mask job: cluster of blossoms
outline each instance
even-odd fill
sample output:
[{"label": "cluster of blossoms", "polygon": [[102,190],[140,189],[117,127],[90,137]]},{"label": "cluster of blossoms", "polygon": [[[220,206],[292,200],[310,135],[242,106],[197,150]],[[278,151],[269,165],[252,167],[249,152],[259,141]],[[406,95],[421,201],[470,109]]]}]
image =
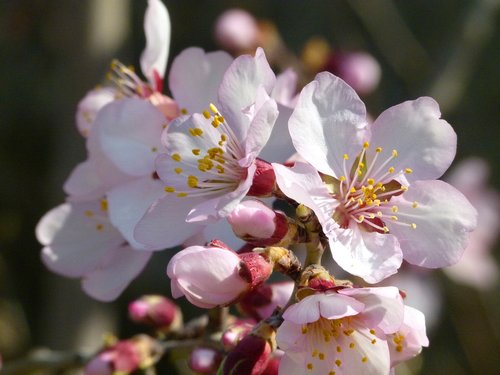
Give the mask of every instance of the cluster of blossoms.
[{"label": "cluster of blossoms", "polygon": [[[44,215],[37,228],[37,237],[43,245],[42,260],[53,272],[81,279],[84,292],[101,301],[113,301],[143,269],[154,252],[182,245],[183,249],[173,256],[167,267],[174,299],[183,296],[196,307],[219,310],[236,304],[242,316],[218,325],[220,340],[213,339],[210,323],[200,331],[182,323],[180,311],[171,301],[151,295],[130,305],[131,319],[154,326],[161,334],[157,340],[140,336],[109,345],[85,367],[88,374],[128,373],[153,365],[162,352],[173,348],[161,339],[204,337],[207,345],[196,344],[188,363],[197,373],[262,374],[388,374],[395,365],[418,354],[428,344],[423,313],[404,304],[404,293],[395,287],[362,287],[363,283],[375,284],[398,272],[403,260],[420,267],[439,268],[458,263],[476,223],[476,212],[462,193],[438,178],[448,169],[456,153],[456,136],[450,125],[440,118],[439,106],[428,96],[391,107],[371,123],[358,93],[341,79],[328,72],[321,72],[296,95],[297,76],[290,69],[276,77],[262,48],[234,59],[225,52],[207,53],[198,48],[188,48],[173,59],[168,79],[171,98],[162,93],[168,55],[170,31],[168,12],[159,0],[150,0],[145,18],[146,46],[140,61],[145,82],[131,68],[113,61],[109,78],[115,85],[91,91],[79,104],[76,123],[87,144],[88,158],[74,169],[64,186],[68,201]],[[347,272],[358,277],[355,283],[334,277],[320,261],[324,252]],[[289,281],[266,283],[273,273],[282,273]],[[288,206],[287,213],[271,208],[276,199]]]}]

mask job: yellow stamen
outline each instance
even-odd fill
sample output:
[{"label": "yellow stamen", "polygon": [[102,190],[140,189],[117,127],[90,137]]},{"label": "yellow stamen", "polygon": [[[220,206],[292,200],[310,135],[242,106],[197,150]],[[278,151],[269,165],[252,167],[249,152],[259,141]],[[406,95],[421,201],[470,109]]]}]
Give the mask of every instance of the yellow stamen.
[{"label": "yellow stamen", "polygon": [[[374,185],[375,183],[375,182],[373,178],[368,178],[367,183],[370,185]],[[373,189],[373,186],[372,187]]]},{"label": "yellow stamen", "polygon": [[176,174],[178,174],[182,173],[183,169],[182,171],[182,168],[175,168],[174,170]]},{"label": "yellow stamen", "polygon": [[212,103],[210,103],[209,107],[211,111],[215,114],[219,113],[218,112],[218,110],[216,106]]},{"label": "yellow stamen", "polygon": [[198,187],[198,178],[196,176],[190,175],[187,179],[187,183],[189,187],[194,188]]},{"label": "yellow stamen", "polygon": [[344,160],[348,160],[349,158],[350,157],[346,154],[344,154],[343,157]]},{"label": "yellow stamen", "polygon": [[391,209],[393,213],[397,213],[398,211],[398,206],[392,206],[392,209]]},{"label": "yellow stamen", "polygon": [[363,147],[365,149],[369,148],[370,145],[369,142],[364,142]]},{"label": "yellow stamen", "polygon": [[108,210],[108,201],[105,199],[101,199],[100,202],[100,209],[105,212]]},{"label": "yellow stamen", "polygon": [[392,150],[392,155],[393,157],[397,157],[398,155],[398,151],[396,150]]},{"label": "yellow stamen", "polygon": [[393,167],[389,167],[388,170],[388,172],[392,174],[393,173],[395,172],[395,168]]},{"label": "yellow stamen", "polygon": [[183,192],[179,193],[178,192],[177,197],[186,197],[187,195],[187,193]]},{"label": "yellow stamen", "polygon": [[418,206],[418,204],[415,200],[412,204],[413,209],[414,208],[417,208]]},{"label": "yellow stamen", "polygon": [[413,172],[411,168],[406,168],[405,171],[406,174],[411,174]]},{"label": "yellow stamen", "polygon": [[382,152],[382,148],[381,147],[377,147],[375,151],[377,152],[375,153],[379,153]]},{"label": "yellow stamen", "polygon": [[181,160],[181,156],[177,153],[175,153],[171,155],[171,158],[175,161],[180,162]]},{"label": "yellow stamen", "polygon": [[197,156],[200,155],[201,150],[199,149],[192,149],[192,153]]},{"label": "yellow stamen", "polygon": [[204,111],[203,112],[203,116],[207,119],[209,119],[211,117],[210,113],[206,110]]},{"label": "yellow stamen", "polygon": [[171,193],[175,192],[175,189],[171,186],[166,186],[164,189],[165,192]]}]

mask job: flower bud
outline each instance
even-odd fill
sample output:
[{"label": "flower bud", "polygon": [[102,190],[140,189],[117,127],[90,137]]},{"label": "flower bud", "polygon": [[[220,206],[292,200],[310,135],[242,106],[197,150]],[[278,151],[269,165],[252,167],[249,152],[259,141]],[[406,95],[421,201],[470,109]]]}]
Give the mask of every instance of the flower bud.
[{"label": "flower bud", "polygon": [[167,274],[171,279],[172,295],[176,298],[184,296],[193,304],[199,307],[206,308],[228,305],[236,301],[245,293],[264,282],[272,274],[272,267],[265,258],[255,253],[248,253],[239,255],[233,251],[225,248],[210,246],[191,246],[176,254],[170,261],[167,268]]},{"label": "flower bud", "polygon": [[247,315],[257,320],[265,319],[269,317],[277,307],[284,307],[288,301],[294,288],[294,283],[290,281],[283,282],[268,284],[263,284],[245,295],[239,303],[239,308]]},{"label": "flower bud", "polygon": [[254,326],[254,324],[243,320],[239,320],[234,324],[224,331],[221,337],[221,342],[225,350],[229,351],[235,348],[236,346],[245,336],[249,334]]},{"label": "flower bud", "polygon": [[329,71],[343,79],[348,84],[357,92],[362,95],[370,94],[377,86],[380,80],[381,74],[381,69],[379,64],[375,58],[366,52],[347,52],[333,54],[328,61],[324,70]]},{"label": "flower bud", "polygon": [[218,368],[222,360],[222,356],[220,352],[214,349],[210,348],[203,348],[195,348],[191,353],[188,361],[188,365],[190,369],[199,374],[205,374],[209,375],[216,374]]},{"label": "flower bud", "polygon": [[276,177],[273,168],[271,164],[261,159],[257,158],[255,161],[256,166],[256,170],[254,175],[252,184],[247,194],[248,196],[263,197],[270,197],[273,193],[276,188]]},{"label": "flower bud", "polygon": [[111,375],[116,372],[128,374],[138,369],[140,364],[140,356],[134,343],[128,340],[124,341],[121,341],[100,353],[87,364],[84,371],[85,375]]},{"label": "flower bud", "polygon": [[251,333],[243,338],[233,350],[229,353],[224,362],[223,371],[224,375],[234,374],[243,375],[259,375],[265,370],[269,362],[272,351],[271,345],[269,341],[269,337],[264,337],[258,333]]},{"label": "flower bud", "polygon": [[246,11],[239,9],[230,9],[218,17],[215,28],[215,37],[216,41],[220,46],[236,53],[240,53],[255,48],[258,43],[258,36],[259,32],[256,20]]},{"label": "flower bud", "polygon": [[272,354],[271,358],[267,366],[264,371],[261,375],[278,375],[279,373],[279,368],[281,360],[284,354],[285,353],[281,350],[275,350]]},{"label": "flower bud", "polygon": [[289,223],[286,216],[279,212],[274,211],[261,202],[256,200],[249,200],[240,203],[227,218],[235,234],[242,239],[253,244],[263,246],[267,246],[279,243],[285,237],[289,231]]},{"label": "flower bud", "polygon": [[181,324],[182,318],[180,309],[175,304],[165,297],[157,295],[146,295],[130,303],[128,309],[131,320],[135,322],[144,324],[166,331],[171,328],[175,329]]}]

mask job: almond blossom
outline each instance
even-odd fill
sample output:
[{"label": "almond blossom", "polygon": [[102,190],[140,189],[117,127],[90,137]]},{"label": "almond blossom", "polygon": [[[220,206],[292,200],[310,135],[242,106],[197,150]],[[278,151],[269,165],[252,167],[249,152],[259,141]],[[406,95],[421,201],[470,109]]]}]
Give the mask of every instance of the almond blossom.
[{"label": "almond blossom", "polygon": [[310,164],[298,163],[291,169],[274,163],[278,186],[287,196],[314,210],[328,239],[333,258],[346,271],[364,278],[367,282],[375,283],[396,272],[403,258],[412,264],[432,268],[442,267],[456,263],[460,259],[468,240],[468,233],[476,226],[476,211],[461,193],[448,184],[437,180],[449,166],[455,155],[456,135],[449,124],[440,118],[439,106],[433,99],[425,97],[403,103],[386,110],[371,124],[367,124],[365,107],[353,89],[340,79],[328,73],[320,73],[313,82],[304,87],[295,110],[290,119],[289,128],[294,144],[300,156]]},{"label": "almond blossom", "polygon": [[388,374],[391,366],[391,361],[387,335],[396,333],[403,323],[404,306],[397,287],[382,287],[380,288],[347,288],[314,293],[307,296],[287,309],[283,315],[284,321],[277,331],[277,343],[285,353],[280,362],[280,374],[327,374],[331,375],[356,374]]}]

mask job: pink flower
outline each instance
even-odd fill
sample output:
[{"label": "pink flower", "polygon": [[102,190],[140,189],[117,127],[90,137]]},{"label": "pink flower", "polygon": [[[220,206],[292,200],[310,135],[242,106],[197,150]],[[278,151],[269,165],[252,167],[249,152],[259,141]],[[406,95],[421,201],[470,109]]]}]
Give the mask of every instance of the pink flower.
[{"label": "pink flower", "polygon": [[412,264],[432,268],[442,267],[456,263],[460,259],[468,240],[468,233],[476,226],[476,212],[464,196],[450,185],[436,179],[447,169],[455,155],[456,136],[450,125],[441,119],[437,103],[430,98],[422,98],[397,105],[383,112],[373,124],[367,124],[365,107],[353,89],[338,78],[328,73],[321,73],[302,90],[297,106],[290,119],[289,128],[295,147],[302,158],[312,165],[298,163],[291,169],[273,163],[279,188],[288,196],[314,210],[329,241],[333,258],[346,271],[364,278],[367,282],[375,283],[396,272],[400,265],[403,257]]},{"label": "pink flower", "polygon": [[488,188],[486,184],[489,173],[489,168],[485,161],[475,158],[470,158],[458,164],[447,178],[448,182],[462,192],[471,202],[478,211],[478,228],[472,232],[469,244],[460,260],[456,265],[443,269],[446,274],[455,281],[467,284],[480,289],[487,289],[495,286],[499,278],[499,270],[495,259],[491,252],[497,239],[500,226],[500,197],[497,191]]},{"label": "pink flower", "polygon": [[[257,170],[259,166],[257,157],[269,138],[278,114],[276,103],[268,95],[274,85],[275,77],[268,64],[263,51],[258,49],[255,57],[241,56],[236,59],[225,74],[218,92],[220,110],[212,103],[203,113],[177,119],[169,125],[163,136],[163,145],[167,151],[156,158],[156,170],[165,187],[165,194],[155,202],[136,228],[135,235],[140,242],[157,247],[179,239],[179,230],[197,230],[191,224],[212,222],[228,215],[241,200],[246,196],[253,184],[259,183]],[[179,223],[166,227],[165,223]]]},{"label": "pink flower", "polygon": [[202,308],[212,308],[216,306],[228,305],[240,298],[247,292],[264,282],[270,275],[273,267],[262,257],[255,253],[248,253],[240,255],[226,248],[216,247],[191,246],[177,253],[170,261],[167,268],[167,274],[171,280],[172,295],[175,299],[184,296],[193,304]]},{"label": "pink flower", "polygon": [[223,48],[225,48],[231,51],[242,52],[254,49],[258,44],[258,39],[259,31],[255,18],[247,12],[241,9],[231,9],[226,11],[217,18],[215,28],[215,38],[217,43]]},{"label": "pink flower", "polygon": [[178,325],[182,320],[182,315],[180,309],[169,299],[159,295],[146,295],[138,299],[131,302],[128,307],[129,316],[134,322],[146,324],[160,329],[164,331],[169,329],[172,326]]},{"label": "pink flower", "polygon": [[125,374],[131,373],[139,368],[140,360],[140,356],[134,343],[130,341],[122,341],[100,353],[85,366],[85,375],[111,375],[117,372]]},{"label": "pink flower", "polygon": [[297,374],[388,374],[390,369],[390,354],[386,336],[395,333],[402,325],[404,307],[398,289],[391,287],[381,288],[349,288],[310,295],[288,308],[283,315],[284,321],[277,331],[277,344],[285,352],[280,364],[280,373],[292,375]]},{"label": "pink flower", "polygon": [[404,306],[404,321],[398,331],[387,336],[387,341],[389,346],[391,359],[391,367],[393,367],[399,363],[414,357],[420,353],[423,346],[426,347],[430,344],[426,334],[425,316],[418,310],[409,306]]},{"label": "pink flower", "polygon": [[82,278],[82,286],[85,292],[95,298],[102,301],[110,301],[116,298],[126,287],[142,270],[151,256],[151,252],[145,251],[137,251],[127,245],[122,235],[110,222],[107,211],[107,200],[100,201],[65,203],[49,211],[39,222],[36,229],[37,238],[44,247],[41,254],[43,263],[52,271],[68,277]]}]

